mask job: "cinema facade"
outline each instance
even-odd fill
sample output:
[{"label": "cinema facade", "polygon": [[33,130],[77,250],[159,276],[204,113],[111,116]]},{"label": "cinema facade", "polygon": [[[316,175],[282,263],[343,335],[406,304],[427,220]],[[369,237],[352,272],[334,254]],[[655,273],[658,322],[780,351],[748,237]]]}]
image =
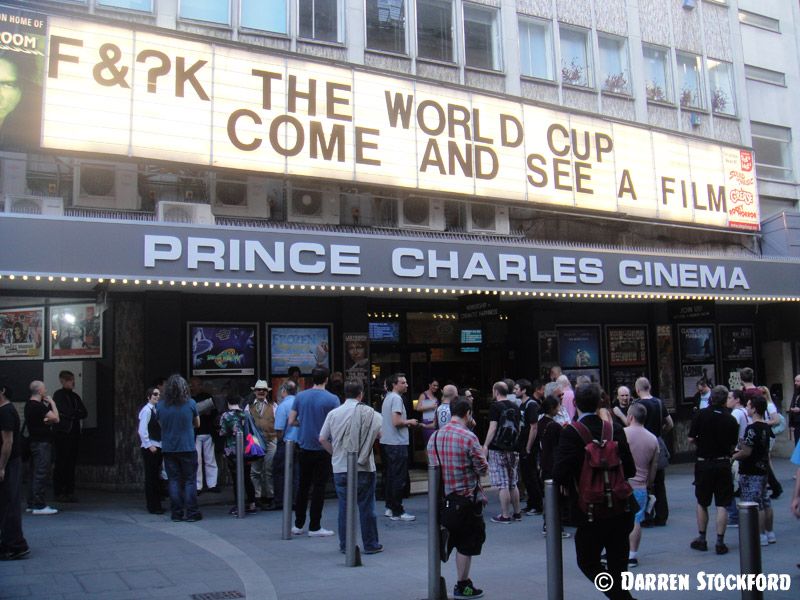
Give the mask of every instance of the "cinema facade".
[{"label": "cinema facade", "polygon": [[[198,377],[217,395],[232,386],[246,392],[257,378],[279,384],[294,364],[306,375],[318,364],[362,381],[377,406],[385,377],[396,370],[408,373],[412,401],[432,378],[478,389],[484,414],[491,383],[501,377],[538,377],[558,363],[571,378],[585,374],[611,391],[645,374],[678,422],[671,444],[677,457],[688,456],[686,434],[698,378],[736,387],[739,369],[752,365],[760,382],[780,388],[787,403],[798,364],[800,263],[792,254],[792,215],[773,218],[762,227],[756,188],[756,161],[735,117],[637,98],[638,91],[580,90],[563,80],[494,89],[485,82],[498,74],[459,66],[463,81],[407,73],[371,62],[324,58],[297,45],[273,48],[220,38],[178,19],[173,29],[128,12],[87,12],[41,2],[41,12],[8,9],[4,22],[15,27],[8,44],[39,58],[21,109],[36,112],[39,135],[2,153],[3,212],[0,221],[4,250],[0,255],[0,363],[20,402],[30,381],[43,378],[53,391],[60,368],[74,370],[91,415],[84,424],[81,477],[86,485],[126,487],[141,480],[135,429],[145,390],[155,379],[174,372]],[[676,127],[654,126],[647,114],[675,111]],[[533,84],[560,90],[556,100],[530,99]],[[594,93],[594,111],[572,100]],[[577,16],[550,15],[554,27]],[[690,118],[713,123],[694,130]],[[628,103],[633,113],[608,108]],[[703,4],[707,21],[718,14]]]}]

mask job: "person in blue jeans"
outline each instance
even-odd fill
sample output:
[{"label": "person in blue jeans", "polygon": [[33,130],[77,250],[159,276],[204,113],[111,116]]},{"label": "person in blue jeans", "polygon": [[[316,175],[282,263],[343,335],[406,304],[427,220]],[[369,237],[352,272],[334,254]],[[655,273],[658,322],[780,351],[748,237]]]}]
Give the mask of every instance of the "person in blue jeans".
[{"label": "person in blue jeans", "polygon": [[345,552],[346,536],[346,511],[348,454],[352,452],[356,453],[357,477],[357,497],[364,554],[374,554],[382,551],[384,547],[379,543],[375,505],[376,471],[373,449],[374,442],[380,436],[382,419],[380,414],[370,407],[363,404],[363,387],[359,382],[351,381],[344,384],[345,404],[328,413],[321,429],[319,441],[323,448],[332,455],[332,468],[339,507],[338,518],[338,532],[340,551]]},{"label": "person in blue jeans", "polygon": [[171,504],[171,513],[172,521],[198,521],[203,518],[198,508],[196,484],[197,458],[195,443],[194,430],[199,427],[200,421],[195,401],[191,397],[187,381],[179,375],[175,374],[167,378],[160,400],[157,405],[157,415],[162,434],[162,454],[168,478],[168,487]]}]

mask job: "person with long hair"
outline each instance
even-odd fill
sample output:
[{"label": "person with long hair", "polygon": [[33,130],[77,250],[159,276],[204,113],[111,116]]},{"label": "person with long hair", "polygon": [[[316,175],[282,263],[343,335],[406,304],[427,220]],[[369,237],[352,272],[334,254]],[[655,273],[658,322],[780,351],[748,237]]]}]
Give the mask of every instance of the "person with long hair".
[{"label": "person with long hair", "polygon": [[162,433],[162,452],[168,479],[168,486],[171,505],[171,516],[173,521],[198,521],[203,518],[198,508],[196,484],[197,456],[193,430],[199,427],[200,421],[195,401],[191,397],[187,381],[178,374],[173,374],[166,381],[157,409],[158,418]]},{"label": "person with long hair", "polygon": [[161,430],[156,411],[156,406],[160,398],[160,391],[154,387],[149,387],[145,395],[147,401],[140,411],[138,417],[138,433],[141,443],[141,451],[144,465],[145,477],[145,492],[146,506],[149,513],[159,515],[164,513],[161,503],[160,482],[160,476],[162,465],[161,440]]}]

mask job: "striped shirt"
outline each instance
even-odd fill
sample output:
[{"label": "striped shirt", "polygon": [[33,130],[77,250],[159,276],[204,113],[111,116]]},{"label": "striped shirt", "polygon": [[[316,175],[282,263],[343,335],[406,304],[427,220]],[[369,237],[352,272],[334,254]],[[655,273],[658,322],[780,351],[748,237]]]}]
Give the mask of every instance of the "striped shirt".
[{"label": "striped shirt", "polygon": [[445,495],[456,492],[461,495],[470,496],[479,488],[481,496],[484,496],[479,484],[481,474],[488,472],[488,463],[482,452],[482,448],[476,435],[458,422],[452,421],[435,432],[428,443],[427,450],[430,465],[441,466]]}]

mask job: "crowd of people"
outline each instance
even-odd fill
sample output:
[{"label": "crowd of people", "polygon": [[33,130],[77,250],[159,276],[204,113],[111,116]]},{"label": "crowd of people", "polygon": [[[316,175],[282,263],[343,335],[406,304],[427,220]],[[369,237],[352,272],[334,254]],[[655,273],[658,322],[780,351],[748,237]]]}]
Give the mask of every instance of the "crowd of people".
[{"label": "crowd of people", "polygon": [[[176,374],[147,390],[138,425],[145,478],[145,507],[152,514],[162,514],[165,481],[172,521],[200,521],[197,494],[219,491],[222,479],[217,456],[223,461],[232,480],[237,479],[236,436],[240,431],[261,450],[246,457],[243,472],[246,514],[282,508],[285,454],[290,446],[296,453],[292,534],[319,537],[338,536],[340,550],[344,553],[348,453],[357,455],[357,499],[364,554],[381,553],[376,514],[377,471],[374,447],[380,447],[386,519],[411,524],[417,519],[403,505],[409,482],[409,449],[415,428],[422,430],[429,462],[442,467],[441,520],[446,532],[442,548],[444,559],[456,552],[455,598],[479,598],[483,593],[469,578],[472,557],[480,554],[487,533],[482,512],[488,501],[481,483],[485,476],[498,492],[499,510],[489,520],[507,526],[544,513],[544,481],[553,480],[560,494],[561,522],[574,528],[577,565],[592,580],[603,570],[614,576],[615,585],[605,594],[610,598],[631,598],[619,585],[619,573],[638,566],[643,528],[667,525],[669,516],[665,478],[670,456],[664,438],[674,425],[665,404],[651,393],[650,381],[640,376],[632,389],[620,385],[613,399],[587,377],[572,382],[554,366],[548,380],[508,379],[493,383],[485,436],[477,437],[474,391],[431,380],[413,406],[422,418],[410,418],[405,400],[409,383],[402,372],[387,377],[380,411],[368,404],[362,384],[350,380],[332,394],[328,369],[314,368],[309,388],[300,392],[299,369],[289,375],[274,398],[266,380],[256,380],[247,399],[230,390],[222,410],[196,377],[188,381]],[[736,497],[758,504],[761,545],[775,544],[772,504],[783,491],[771,468],[770,455],[778,431],[787,424],[767,388],[754,385],[752,369],[744,368],[740,391],[699,382],[695,414],[687,437],[696,450],[694,478],[698,535],[688,545],[698,552],[708,551],[709,521],[714,520],[714,552],[726,554],[725,529],[737,526]],[[0,385],[0,540],[3,559],[23,558],[30,552],[21,531],[21,456],[29,456],[28,510],[34,516],[58,513],[46,501],[51,459],[55,453],[53,488],[59,501],[74,501],[74,472],[81,422],[87,412],[74,388],[74,374],[64,370],[60,375],[62,388],[51,399],[43,381],[31,382],[23,432],[7,386]],[[338,533],[321,527],[326,486],[332,478],[339,503]],[[786,415],[795,443],[800,433],[800,374]],[[800,478],[795,487],[790,510],[800,518]],[[800,465],[800,443],[792,460]],[[708,510],[713,501],[717,509],[712,520]],[[563,529],[555,535],[571,536]]]}]

